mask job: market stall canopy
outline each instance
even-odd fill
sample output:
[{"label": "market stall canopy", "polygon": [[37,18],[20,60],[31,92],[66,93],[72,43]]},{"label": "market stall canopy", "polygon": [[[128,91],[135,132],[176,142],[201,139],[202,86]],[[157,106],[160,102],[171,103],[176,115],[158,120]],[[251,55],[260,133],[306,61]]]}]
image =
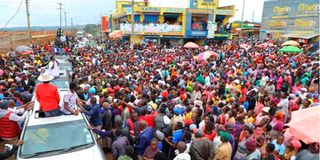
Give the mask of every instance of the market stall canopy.
[{"label": "market stall canopy", "polygon": [[292,40],[288,41],[287,41],[281,44],[281,46],[299,46],[301,45],[297,42]]},{"label": "market stall canopy", "polygon": [[293,46],[285,46],[278,51],[282,52],[286,52],[295,53],[295,52],[302,53],[302,50],[297,47]]},{"label": "market stall canopy", "polygon": [[121,30],[117,30],[115,31],[114,31],[111,33],[109,35],[110,38],[122,38],[123,36],[123,32]]},{"label": "market stall canopy", "polygon": [[302,34],[297,34],[289,33],[291,34],[286,34],[281,37],[288,38],[294,38],[309,39],[313,38],[320,35],[319,34],[319,33],[310,34],[306,34],[300,35]]},{"label": "market stall canopy", "polygon": [[289,127],[288,132],[295,137],[303,141],[308,144],[315,142],[320,142],[320,105],[315,106],[310,108],[302,109],[292,112],[292,116],[291,121],[287,124]]},{"label": "market stall canopy", "polygon": [[207,51],[200,53],[197,58],[197,60],[202,61],[202,60],[206,60],[212,56],[218,57],[220,55],[218,53],[211,51]]},{"label": "market stall canopy", "polygon": [[184,47],[185,48],[190,48],[195,49],[199,48],[199,46],[193,42],[189,42],[185,44]]}]

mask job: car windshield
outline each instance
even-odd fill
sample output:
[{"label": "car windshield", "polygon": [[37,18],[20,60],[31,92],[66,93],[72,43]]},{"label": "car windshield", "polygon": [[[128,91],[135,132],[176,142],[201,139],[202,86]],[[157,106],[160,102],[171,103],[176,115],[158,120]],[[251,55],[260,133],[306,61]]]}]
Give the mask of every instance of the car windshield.
[{"label": "car windshield", "polygon": [[62,70],[72,70],[72,66],[71,63],[67,63],[63,62],[65,63],[59,63],[59,69]]},{"label": "car windshield", "polygon": [[25,133],[23,137],[24,144],[21,149],[21,157],[27,158],[34,157],[41,157],[47,154],[54,155],[69,152],[74,149],[85,147],[91,147],[94,143],[92,134],[89,131],[84,120],[75,120],[77,121],[72,121],[60,123],[56,123],[47,125],[43,125],[31,126],[27,127]]},{"label": "car windshield", "polygon": [[69,88],[69,84],[67,80],[54,80],[50,82],[51,84],[56,86],[56,87],[60,89],[63,88]]}]

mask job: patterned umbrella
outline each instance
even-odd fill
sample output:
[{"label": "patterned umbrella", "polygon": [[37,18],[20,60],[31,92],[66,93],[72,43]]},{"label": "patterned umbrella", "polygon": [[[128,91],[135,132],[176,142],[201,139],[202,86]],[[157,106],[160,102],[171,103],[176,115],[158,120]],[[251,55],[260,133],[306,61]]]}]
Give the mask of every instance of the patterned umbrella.
[{"label": "patterned umbrella", "polygon": [[300,44],[298,42],[292,40],[284,42],[281,46],[300,46]]},{"label": "patterned umbrella", "polygon": [[189,42],[185,44],[184,47],[185,48],[189,48],[196,49],[200,47],[196,44],[192,42]]},{"label": "patterned umbrella", "polygon": [[199,61],[206,60],[212,56],[218,57],[220,55],[218,53],[211,51],[206,51],[201,53],[198,55],[197,61],[198,60]]},{"label": "patterned umbrella", "polygon": [[30,48],[30,47],[22,45],[23,46],[18,46],[16,49],[16,51],[23,53],[24,52],[29,52],[33,50]]}]

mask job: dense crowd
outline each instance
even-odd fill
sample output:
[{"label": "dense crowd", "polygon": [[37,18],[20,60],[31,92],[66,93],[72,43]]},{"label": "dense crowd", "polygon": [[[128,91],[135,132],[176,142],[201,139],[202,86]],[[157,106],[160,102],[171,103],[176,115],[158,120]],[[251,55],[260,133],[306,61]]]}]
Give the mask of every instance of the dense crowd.
[{"label": "dense crowd", "polygon": [[[49,108],[42,108],[47,112],[46,116],[55,116],[61,114],[77,114],[81,112],[88,116],[91,126],[87,127],[102,137],[101,146],[105,152],[111,152],[114,159],[146,159],[163,160],[167,159],[182,160],[206,160],[210,159],[223,160],[232,159],[236,160],[273,159],[289,160],[294,159],[319,159],[319,142],[307,143],[293,135],[286,134],[287,124],[291,119],[291,112],[317,106],[319,102],[319,52],[310,44],[303,44],[303,53],[279,53],[279,44],[262,48],[255,47],[258,41],[250,37],[245,40],[224,42],[194,49],[186,49],[180,46],[176,46],[170,51],[161,46],[151,42],[134,46],[134,51],[130,50],[128,43],[121,41],[109,39],[105,40],[97,39],[98,44],[104,45],[103,50],[90,46],[76,48],[77,39],[70,37],[66,49],[73,66],[72,80],[69,93],[61,98],[66,105]],[[21,125],[33,103],[29,102],[36,88],[35,83],[43,65],[47,65],[49,60],[49,68],[55,67],[53,50],[56,44],[41,46],[33,46],[34,54],[25,55],[19,54],[14,51],[2,54],[0,76],[0,137],[4,140],[8,141],[18,137]],[[196,57],[200,53],[207,50],[213,51],[219,54],[204,61],[198,61]],[[239,48],[242,43],[254,46],[249,49]],[[18,130],[10,132],[11,126],[15,123],[19,126]]]}]

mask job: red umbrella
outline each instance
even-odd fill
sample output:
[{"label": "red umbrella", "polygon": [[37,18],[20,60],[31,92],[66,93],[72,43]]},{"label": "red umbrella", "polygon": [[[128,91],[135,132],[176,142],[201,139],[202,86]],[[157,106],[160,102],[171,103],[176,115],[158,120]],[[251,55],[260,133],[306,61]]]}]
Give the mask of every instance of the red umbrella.
[{"label": "red umbrella", "polygon": [[200,47],[196,44],[192,42],[189,42],[185,44],[184,47],[185,48],[189,48],[196,49]]},{"label": "red umbrella", "polygon": [[244,49],[250,49],[252,47],[250,45],[246,44],[240,44],[240,47]]}]

